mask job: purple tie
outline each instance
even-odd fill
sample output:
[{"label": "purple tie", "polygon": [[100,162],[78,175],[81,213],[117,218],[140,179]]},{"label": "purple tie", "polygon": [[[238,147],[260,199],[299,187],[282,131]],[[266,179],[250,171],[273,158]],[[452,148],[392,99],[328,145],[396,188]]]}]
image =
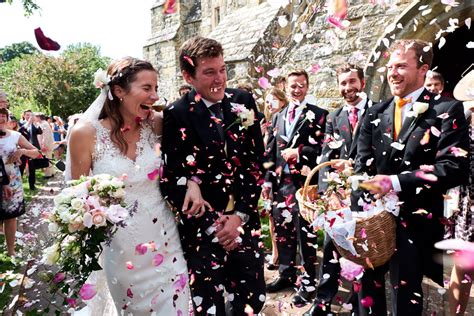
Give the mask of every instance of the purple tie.
[{"label": "purple tie", "polygon": [[349,121],[351,125],[352,129],[352,131],[354,131],[356,127],[358,121],[358,117],[357,112],[358,112],[358,108],[354,107],[351,107],[349,111]]},{"label": "purple tie", "polygon": [[293,104],[291,104],[289,109],[288,114],[289,123],[292,124],[295,118],[295,114],[296,106]]}]

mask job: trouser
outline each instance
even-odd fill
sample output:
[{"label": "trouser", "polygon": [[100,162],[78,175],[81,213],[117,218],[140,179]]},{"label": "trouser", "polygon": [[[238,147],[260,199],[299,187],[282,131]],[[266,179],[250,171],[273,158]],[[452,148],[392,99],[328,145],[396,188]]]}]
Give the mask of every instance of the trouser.
[{"label": "trouser", "polygon": [[[190,285],[193,301],[195,315],[246,315],[245,309],[246,305],[250,306],[255,314],[259,313],[265,301],[264,260],[263,253],[258,244],[260,240],[258,236],[253,236],[248,228],[241,236],[242,242],[238,248],[227,253],[218,242],[213,242],[214,236],[204,236],[196,243],[187,244],[183,242],[183,248],[189,271],[190,279]],[[193,242],[197,242],[196,237]]]},{"label": "trouser", "polygon": [[279,256],[279,269],[280,277],[286,278],[294,281],[296,278],[296,261],[298,249],[306,273],[302,278],[306,280],[303,284],[307,286],[314,286],[315,282],[316,274],[317,252],[316,248],[317,244],[317,236],[309,224],[300,216],[298,204],[295,198],[295,194],[297,189],[293,183],[290,175],[283,175],[281,183],[278,189],[274,190],[272,215],[274,219],[275,229],[275,235]]}]

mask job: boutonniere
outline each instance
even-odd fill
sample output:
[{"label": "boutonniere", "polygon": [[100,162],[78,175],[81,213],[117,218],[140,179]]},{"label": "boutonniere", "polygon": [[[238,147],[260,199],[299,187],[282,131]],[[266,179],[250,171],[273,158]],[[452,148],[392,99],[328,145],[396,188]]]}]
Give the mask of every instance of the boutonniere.
[{"label": "boutonniere", "polygon": [[315,118],[315,113],[313,111],[309,110],[310,111],[307,111],[305,116],[305,120],[307,120],[311,122],[313,122],[313,121]]},{"label": "boutonniere", "polygon": [[409,112],[410,116],[414,116],[415,118],[427,111],[428,107],[429,109],[429,104],[424,102],[416,102],[413,104],[412,111]]},{"label": "boutonniere", "polygon": [[242,128],[247,129],[255,123],[255,114],[253,110],[251,108],[250,110],[245,107],[245,105],[231,102],[232,110],[231,108],[232,113],[236,114],[237,118],[232,124],[228,126],[226,130],[230,129],[234,124],[240,124],[242,130]]}]

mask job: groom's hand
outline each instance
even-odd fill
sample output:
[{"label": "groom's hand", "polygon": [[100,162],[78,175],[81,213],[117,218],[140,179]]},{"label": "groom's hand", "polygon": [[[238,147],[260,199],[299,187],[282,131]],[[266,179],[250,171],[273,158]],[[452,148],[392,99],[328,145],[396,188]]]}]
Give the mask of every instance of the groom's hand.
[{"label": "groom's hand", "polygon": [[189,216],[194,216],[198,218],[202,216],[205,212],[206,208],[212,209],[211,205],[206,201],[202,197],[199,184],[191,180],[187,182],[187,189],[182,209],[183,213]]},{"label": "groom's hand", "polygon": [[236,215],[222,215],[217,221],[217,228],[215,236],[218,238],[219,242],[227,252],[238,247],[239,242],[238,242],[240,234],[244,231],[241,226],[242,222],[241,218]]}]

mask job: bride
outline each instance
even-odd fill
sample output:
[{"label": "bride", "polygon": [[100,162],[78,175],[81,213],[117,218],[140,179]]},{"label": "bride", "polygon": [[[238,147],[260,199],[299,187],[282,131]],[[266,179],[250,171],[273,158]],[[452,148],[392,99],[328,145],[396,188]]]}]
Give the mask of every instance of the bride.
[{"label": "bride", "polygon": [[[119,229],[112,239],[110,246],[105,246],[101,259],[103,270],[96,274],[98,294],[88,305],[93,315],[116,314],[149,315],[153,313],[160,315],[189,315],[189,294],[187,267],[183,256],[175,219],[161,195],[157,179],[161,164],[159,148],[159,138],[162,128],[162,117],[152,110],[152,106],[158,99],[157,92],[157,72],[149,62],[127,57],[111,63],[100,84],[102,90],[99,96],[73,128],[69,140],[66,178],[76,179],[83,175],[104,173],[125,178],[127,204],[137,203],[137,211],[128,221],[126,226]],[[202,199],[199,187],[189,180],[187,186],[187,198],[191,205],[188,215],[201,216],[208,204]]]}]

